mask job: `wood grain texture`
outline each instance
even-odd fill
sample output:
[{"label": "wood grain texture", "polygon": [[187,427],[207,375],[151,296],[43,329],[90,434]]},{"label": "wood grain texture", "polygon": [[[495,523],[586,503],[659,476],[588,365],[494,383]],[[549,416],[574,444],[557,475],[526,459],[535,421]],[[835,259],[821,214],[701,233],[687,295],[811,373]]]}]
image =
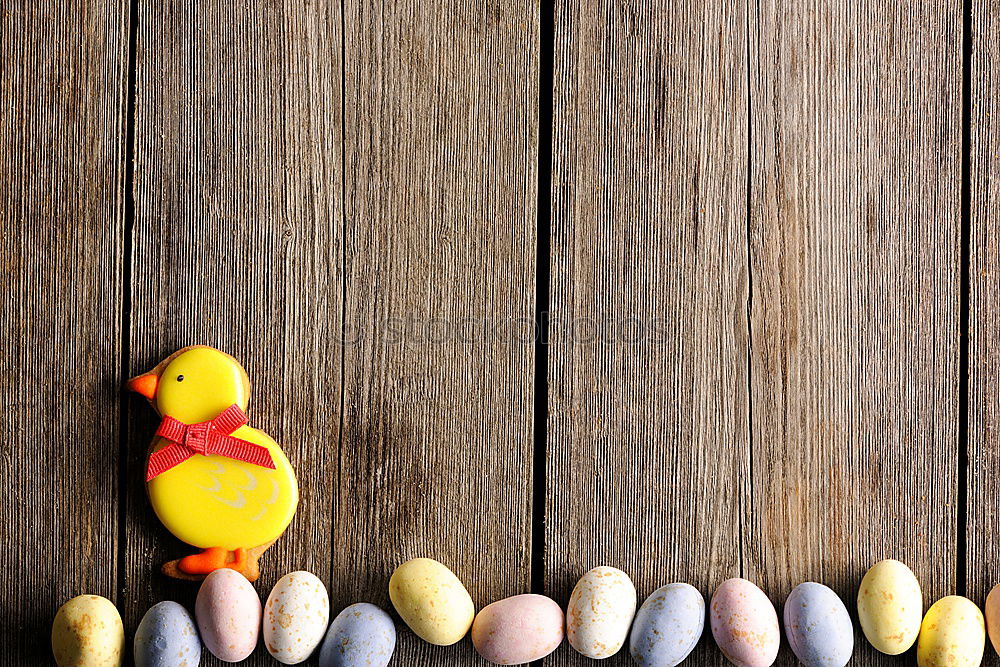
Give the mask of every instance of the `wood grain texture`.
[{"label": "wood grain texture", "polygon": [[0,71],[0,309],[0,360],[5,370],[0,379],[0,485],[3,489],[0,519],[0,586],[4,619],[0,626],[0,665],[46,664],[51,660],[50,629],[57,608],[71,597],[88,592],[116,600],[119,451],[119,404],[117,388],[121,344],[123,128],[128,35],[128,10],[115,2],[70,3],[42,1],[10,4],[0,11],[0,41],[4,55]]},{"label": "wood grain texture", "polygon": [[[231,353],[245,365],[251,380],[250,421],[279,441],[296,471],[300,488],[300,509],[285,535],[262,557],[258,591],[264,600],[278,576],[304,568],[330,583],[331,516],[337,479],[340,403],[342,288],[340,7],[308,2],[254,2],[235,10],[224,2],[171,2],[140,2],[137,47],[136,142],[135,175],[136,211],[132,258],[131,372],[143,372],[175,350],[188,344],[207,343]],[[126,627],[132,631],[149,605],[166,598],[192,604],[198,585],[169,580],[158,573],[162,562],[191,552],[160,526],[145,499],[142,468],[157,419],[141,397],[130,401],[128,539],[126,545]],[[262,646],[246,664],[268,665],[273,661]],[[203,664],[218,664],[206,651]]]},{"label": "wood grain texture", "polygon": [[[530,572],[534,275],[536,203],[538,9],[535,2],[481,3],[464,1],[375,3],[345,0],[345,279],[344,435],[335,530],[333,599],[336,607],[367,600],[388,608],[388,579],[395,567],[411,557],[430,556],[446,564],[464,581],[478,607],[528,590]],[[420,642],[401,622],[397,658],[405,665],[480,665],[469,639],[447,649]]]},{"label": "wood grain texture", "polygon": [[[751,207],[751,331],[752,497],[747,572],[779,605],[794,586],[810,579],[828,584],[853,608],[860,578],[876,561],[894,556],[915,570],[928,604],[956,590],[961,138],[961,6],[941,0],[861,6],[822,0],[806,6],[763,0],[751,23],[752,192]],[[854,664],[889,664],[859,634]]]},{"label": "wood grain texture", "polygon": [[[981,605],[992,587],[1000,583],[1000,558],[996,537],[1000,531],[1000,517],[996,509],[1000,500],[1000,485],[996,473],[1000,464],[1000,342],[997,330],[997,314],[1000,310],[1000,240],[997,213],[1000,204],[1000,111],[996,94],[1000,86],[1000,46],[995,38],[1000,25],[1000,3],[995,0],[976,0],[972,5],[971,28],[972,52],[970,76],[971,88],[970,149],[970,211],[968,435],[969,466],[968,471],[967,572],[969,597]],[[985,664],[1000,665],[996,654],[987,647]]]},{"label": "wood grain texture", "polygon": [[[636,584],[641,599],[671,581],[690,581],[707,597],[722,579],[740,575],[743,517],[748,495],[746,265],[746,19],[743,2],[621,3],[598,0],[556,1],[552,188],[550,402],[546,481],[545,581],[547,592],[564,606],[577,579],[593,566],[612,565],[627,571]],[[545,664],[560,665],[591,664],[565,645]],[[720,663],[721,655],[706,639],[693,659],[698,664]],[[606,665],[631,665],[627,647]]]}]

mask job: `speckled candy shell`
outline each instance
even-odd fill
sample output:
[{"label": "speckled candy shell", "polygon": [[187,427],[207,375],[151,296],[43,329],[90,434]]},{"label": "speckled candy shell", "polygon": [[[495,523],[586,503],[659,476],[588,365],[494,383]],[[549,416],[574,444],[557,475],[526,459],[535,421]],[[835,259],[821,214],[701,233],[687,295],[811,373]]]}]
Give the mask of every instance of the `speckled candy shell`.
[{"label": "speckled candy shell", "polygon": [[238,662],[249,656],[257,645],[262,617],[260,600],[254,588],[244,576],[232,569],[219,569],[209,574],[202,583],[196,599],[195,614],[200,634],[205,647],[219,659],[230,662]]},{"label": "speckled candy shell", "polygon": [[705,602],[699,591],[686,583],[672,583],[658,589],[646,599],[636,615],[630,637],[630,652],[635,662],[646,667],[674,667],[683,661],[694,649],[703,633],[705,614]]},{"label": "speckled candy shell", "polygon": [[985,622],[990,639],[995,651],[1000,655],[1000,583],[992,589],[988,595],[984,606]]},{"label": "speckled candy shell", "polygon": [[858,592],[858,615],[861,628],[869,642],[878,650],[889,655],[898,655],[908,650],[917,640],[922,618],[922,594],[918,580],[908,566],[898,560],[888,559],[875,564],[863,577]]},{"label": "speckled candy shell", "polygon": [[636,589],[626,573],[615,568],[601,566],[588,571],[578,582],[571,595],[566,614],[568,640],[573,648],[586,657],[601,659],[613,656],[620,650],[627,638],[636,607]]},{"label": "speckled candy shell", "polygon": [[917,667],[979,667],[983,657],[985,645],[985,627],[983,615],[977,606],[969,599],[959,596],[946,596],[932,605],[923,619],[918,639],[917,654]]},{"label": "speckled candy shell", "polygon": [[270,655],[283,664],[297,664],[308,659],[323,639],[329,619],[329,599],[325,585],[318,577],[306,571],[296,571],[285,575],[275,584],[264,607],[263,632],[265,645]]},{"label": "speckled candy shell", "polygon": [[846,607],[837,594],[827,586],[813,582],[805,582],[794,588],[786,600],[783,613],[785,630],[792,651],[805,667],[844,667],[852,656],[854,641],[853,625]]},{"label": "speckled candy shell", "polygon": [[750,581],[738,577],[722,582],[712,599],[710,613],[712,632],[718,646],[725,656],[738,667],[767,667],[775,662],[780,644],[780,627],[774,607],[763,591]]},{"label": "speckled candy shell", "polygon": [[475,614],[474,604],[467,590],[455,574],[440,562],[426,558],[416,558],[402,564],[393,573],[389,582],[390,600],[402,619],[415,634],[431,644],[446,646],[456,643],[462,639],[471,627]]},{"label": "speckled candy shell", "polygon": [[366,603],[359,603],[350,606],[341,611],[330,625],[320,651],[319,667],[351,667],[362,664],[366,667],[386,667],[392,657],[396,642],[396,632],[394,624],[390,616],[377,606]]},{"label": "speckled candy shell", "polygon": [[134,639],[134,656],[136,667],[198,667],[201,656],[201,642],[193,619],[184,607],[176,602],[164,601],[152,606],[143,617],[136,631]]},{"label": "speckled candy shell", "polygon": [[51,637],[54,658],[58,667],[118,667],[121,663],[124,646],[124,631],[120,615],[113,603],[103,597],[94,595],[81,595],[70,600],[58,610],[53,623]]},{"label": "speckled candy shell", "polygon": [[483,658],[497,665],[515,665],[542,659],[557,649],[562,641],[564,616],[558,604],[547,596],[532,594],[525,594],[511,597],[495,602],[483,608],[475,618],[471,632],[472,640],[476,649]]}]

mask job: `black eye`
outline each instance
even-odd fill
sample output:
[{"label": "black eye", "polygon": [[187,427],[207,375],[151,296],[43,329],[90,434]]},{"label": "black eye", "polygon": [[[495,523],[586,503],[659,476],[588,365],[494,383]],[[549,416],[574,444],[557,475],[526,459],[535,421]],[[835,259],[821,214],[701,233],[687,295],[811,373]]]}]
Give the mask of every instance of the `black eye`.
[{"label": "black eye", "polygon": [[183,381],[184,377],[182,374],[180,375],[178,375],[176,379],[179,382]]}]

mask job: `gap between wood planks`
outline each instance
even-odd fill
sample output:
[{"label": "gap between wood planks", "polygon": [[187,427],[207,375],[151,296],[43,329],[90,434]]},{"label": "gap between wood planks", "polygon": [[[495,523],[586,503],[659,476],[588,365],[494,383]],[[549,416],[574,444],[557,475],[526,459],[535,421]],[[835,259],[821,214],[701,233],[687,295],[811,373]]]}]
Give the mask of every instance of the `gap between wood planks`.
[{"label": "gap between wood planks", "polygon": [[[548,322],[550,299],[551,206],[552,174],[555,28],[555,0],[539,0],[539,47],[537,181],[536,263],[534,388],[533,415],[533,445],[531,531],[531,568],[530,579],[531,593],[545,594],[545,534],[548,419]],[[531,667],[543,667],[543,659],[531,663]]]},{"label": "gap between wood planks", "polygon": [[967,533],[969,448],[968,443],[970,298],[971,284],[970,268],[971,258],[971,71],[972,49],[972,0],[963,0],[962,17],[961,153],[960,228],[961,239],[960,248],[959,325],[960,329],[959,350],[959,381],[957,482],[958,488],[957,511],[957,533],[956,590],[958,595],[967,596],[967,563],[968,537]]},{"label": "gap between wood planks", "polygon": [[[122,381],[130,375],[131,281],[132,243],[136,209],[134,195],[134,164],[137,63],[138,0],[130,0],[128,18],[128,64],[124,127],[126,128],[123,153],[125,161],[121,200],[123,204],[122,281],[121,285],[120,376]],[[116,606],[122,610],[126,593],[125,559],[124,554],[127,542],[126,532],[128,472],[128,437],[129,433],[128,412],[128,395],[119,389],[119,412],[118,517],[116,579]]]}]

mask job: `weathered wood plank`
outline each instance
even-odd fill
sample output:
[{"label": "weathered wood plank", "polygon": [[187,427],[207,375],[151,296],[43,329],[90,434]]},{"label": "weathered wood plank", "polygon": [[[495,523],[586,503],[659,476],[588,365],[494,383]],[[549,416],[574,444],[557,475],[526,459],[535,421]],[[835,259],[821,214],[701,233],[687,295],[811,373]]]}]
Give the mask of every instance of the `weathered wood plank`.
[{"label": "weathered wood plank", "polygon": [[0,260],[3,280],[0,294],[0,361],[6,370],[0,378],[0,485],[3,489],[0,572],[6,618],[0,625],[0,664],[48,664],[51,660],[49,633],[56,608],[73,596],[89,592],[116,600],[119,454],[119,404],[116,379],[120,368],[123,218],[122,196],[128,11],[121,3],[97,2],[69,7],[61,2],[9,3],[0,13],[0,43],[4,54],[0,74]]},{"label": "weathered wood plank", "polygon": [[[970,213],[968,431],[969,468],[968,473],[967,571],[969,597],[981,605],[992,587],[1000,583],[1000,556],[996,545],[1000,527],[1000,517],[996,509],[1000,501],[1000,484],[996,472],[1000,466],[1000,343],[996,321],[1000,308],[1000,241],[997,211],[1000,206],[1000,128],[997,92],[1000,88],[1000,46],[995,38],[1000,27],[1000,3],[995,0],[976,0],[972,5],[971,27],[972,31],[970,148]],[[986,664],[1000,664],[995,653],[987,647]]]},{"label": "weathered wood plank", "polygon": [[[337,477],[341,384],[341,135],[340,6],[307,2],[251,3],[235,11],[225,2],[142,2],[139,7],[136,120],[136,214],[132,263],[131,371],[142,372],[174,350],[194,342],[218,346],[244,362],[252,381],[250,421],[279,441],[297,471],[301,496],[299,512],[283,538],[262,558],[258,590],[264,599],[276,579],[290,570],[305,569],[330,582],[331,516]],[[127,627],[133,629],[149,605],[164,598],[192,602],[197,586],[168,580],[158,573],[160,562],[189,552],[157,523],[145,497],[141,469],[156,418],[139,397],[130,402],[128,539],[126,545]],[[271,659],[261,646],[248,664],[270,664]]]},{"label": "weathered wood plank", "polygon": [[[412,557],[429,556],[446,563],[465,582],[478,606],[528,590],[530,573],[534,271],[536,203],[538,9],[535,2],[487,3],[465,1],[376,3],[345,0],[345,176],[346,257],[344,434],[335,534],[333,598],[338,608],[364,599],[388,607],[387,580],[395,566]],[[402,665],[478,665],[469,639],[449,648],[431,647],[402,627],[397,651]]]},{"label": "weathered wood plank", "polygon": [[[961,5],[941,0],[859,6],[824,0],[809,7],[765,0],[751,20],[750,54],[752,126],[751,271],[752,298],[751,327],[752,500],[746,571],[780,604],[793,586],[809,579],[829,584],[853,608],[861,575],[876,561],[891,556],[907,562],[919,577],[927,604],[955,590],[957,553],[956,524],[958,436],[961,86]],[[859,634],[855,664],[886,663]]]},{"label": "weathered wood plank", "polygon": [[[664,583],[687,580],[708,596],[722,579],[740,574],[743,515],[748,493],[746,266],[746,20],[744,2],[618,3],[601,0],[560,0],[556,5],[551,264],[550,406],[547,473],[545,579],[547,592],[564,605],[579,575],[603,563],[629,572],[642,599]],[[547,665],[590,664],[565,645]],[[697,664],[718,663],[722,656],[706,641],[693,659]],[[632,664],[626,647],[609,665]]]}]

